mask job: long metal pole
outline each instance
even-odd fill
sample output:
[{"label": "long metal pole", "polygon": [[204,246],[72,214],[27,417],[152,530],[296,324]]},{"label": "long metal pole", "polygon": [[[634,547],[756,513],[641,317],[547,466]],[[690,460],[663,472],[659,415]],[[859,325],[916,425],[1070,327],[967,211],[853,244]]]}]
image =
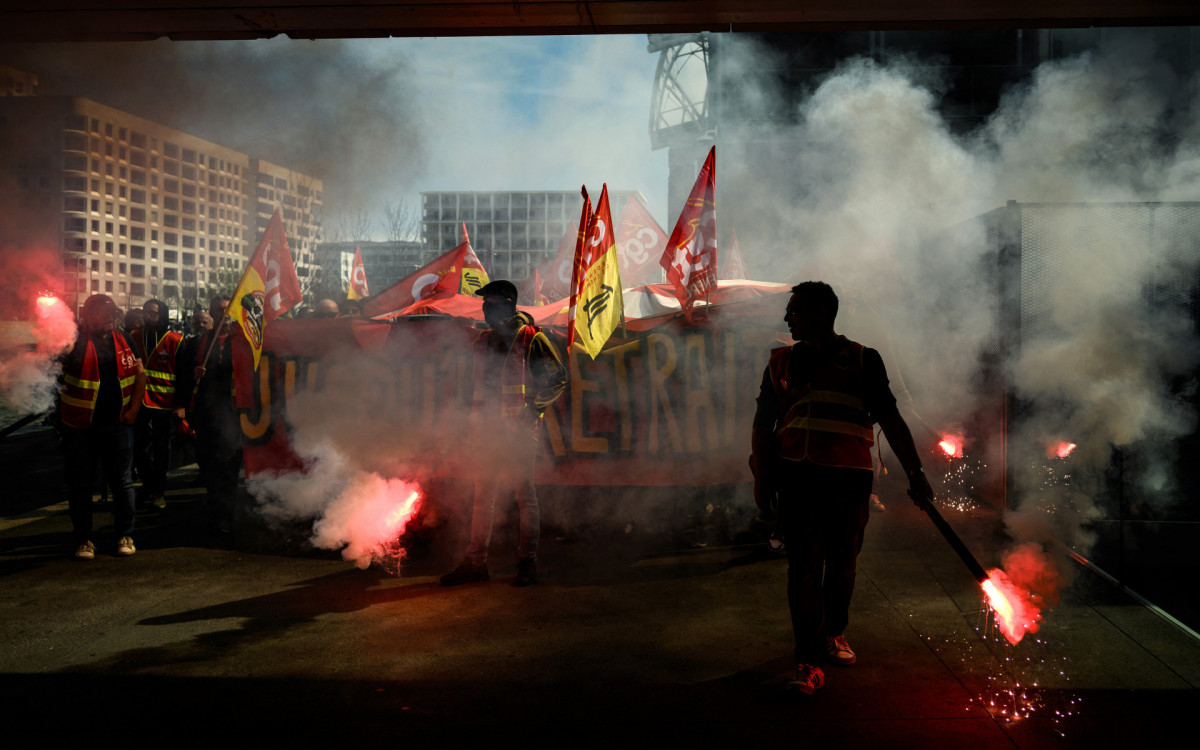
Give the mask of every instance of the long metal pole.
[{"label": "long metal pole", "polygon": [[917,495],[910,490],[909,495],[930,518],[979,583],[983,583],[990,578],[985,570],[946,521],[928,497]]}]

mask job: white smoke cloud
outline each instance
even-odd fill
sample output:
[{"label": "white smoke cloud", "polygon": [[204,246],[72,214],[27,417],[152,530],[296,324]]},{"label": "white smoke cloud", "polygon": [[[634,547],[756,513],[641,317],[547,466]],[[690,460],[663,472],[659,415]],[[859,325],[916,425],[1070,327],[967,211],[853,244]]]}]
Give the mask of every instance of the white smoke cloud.
[{"label": "white smoke cloud", "polygon": [[[1200,196],[1200,142],[1194,81],[1180,81],[1151,45],[1133,35],[1102,50],[1041,65],[1026,84],[1007,93],[997,111],[975,133],[956,135],[938,112],[937,83],[924,81],[913,62],[848,61],[816,85],[788,125],[726,159],[724,168],[737,174],[743,156],[753,162],[753,173],[737,175],[738,187],[751,186],[731,212],[775,230],[775,242],[741,243],[753,270],[767,268],[769,278],[819,278],[832,282],[844,301],[838,329],[882,351],[902,407],[919,440],[929,437],[921,425],[954,431],[976,410],[981,356],[996,350],[998,289],[986,253],[997,248],[976,216],[1014,201],[1025,203],[1108,203],[1116,201],[1195,200]],[[1014,545],[1007,558],[1029,586],[1047,587],[1047,567],[1068,574],[1067,551],[1087,554],[1113,448],[1136,448],[1140,459],[1131,484],[1156,490],[1146,502],[1171,503],[1171,441],[1192,431],[1196,416],[1175,391],[1190,376],[1200,353],[1186,297],[1195,271],[1194,234],[1163,226],[1154,233],[1129,209],[1055,214],[1040,241],[1053,245],[1038,283],[1051,284],[1036,320],[1023,320],[1020,350],[1005,368],[1023,406],[1020,434],[1009,435],[1018,511],[1007,516]],[[1080,444],[1069,460],[1070,482],[1047,482],[1064,464],[1047,465],[1046,444],[1059,438]],[[770,102],[769,93],[738,93],[741,102]]]}]

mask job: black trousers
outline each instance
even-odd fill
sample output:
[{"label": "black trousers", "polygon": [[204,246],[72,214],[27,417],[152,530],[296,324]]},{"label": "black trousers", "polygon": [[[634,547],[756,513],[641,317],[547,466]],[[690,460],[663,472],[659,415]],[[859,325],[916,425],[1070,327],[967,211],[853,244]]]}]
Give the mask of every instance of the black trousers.
[{"label": "black trousers", "polygon": [[171,410],[153,409],[144,406],[139,412],[135,435],[135,462],[146,497],[163,494],[170,462],[171,442],[174,431],[173,416]]},{"label": "black trousers", "polygon": [[784,532],[788,562],[787,592],[795,642],[795,658],[798,663],[820,664],[825,656],[825,637],[842,635],[848,623],[850,604],[855,583],[857,557],[862,547],[869,510],[869,500],[873,477],[871,470],[831,468],[804,462],[782,462],[779,472],[779,518]]}]

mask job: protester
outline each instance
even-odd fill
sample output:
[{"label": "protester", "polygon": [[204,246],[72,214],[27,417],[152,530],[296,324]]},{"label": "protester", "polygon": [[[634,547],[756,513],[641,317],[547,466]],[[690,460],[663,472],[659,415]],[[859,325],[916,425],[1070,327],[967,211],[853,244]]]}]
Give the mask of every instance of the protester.
[{"label": "protester", "polygon": [[179,387],[184,395],[191,394],[185,415],[196,434],[195,448],[202,481],[205,486],[210,529],[213,533],[226,534],[233,531],[233,511],[242,463],[242,433],[233,398],[232,326],[237,325],[224,316],[229,299],[217,296],[210,303],[209,314],[216,323],[215,328],[198,337],[187,362],[180,362]]},{"label": "protester", "polygon": [[107,295],[93,295],[84,302],[81,313],[81,326],[76,340],[62,356],[62,384],[59,396],[58,417],[76,559],[85,560],[94,558],[92,492],[97,463],[101,464],[104,481],[112,488],[117,556],[131,556],[137,551],[132,538],[135,520],[135,501],[132,475],[133,429],[143,400],[146,380],[142,364],[126,334],[114,328],[116,305]]},{"label": "protester", "polygon": [[329,299],[323,299],[318,302],[315,312],[312,317],[323,318],[336,318],[339,314],[339,305],[335,300]]},{"label": "protester", "polygon": [[181,350],[182,334],[169,330],[169,308],[162,300],[151,299],[143,304],[143,325],[130,334],[135,351],[144,364],[146,372],[146,389],[135,432],[135,460],[142,483],[141,501],[160,509],[165,507],[164,493],[171,452],[171,441],[175,431],[173,421],[177,407],[177,364]]},{"label": "protester", "polygon": [[778,513],[786,543],[788,562],[787,592],[795,645],[796,677],[788,686],[809,695],[824,684],[823,662],[852,666],[857,658],[844,637],[855,580],[857,556],[862,547],[874,474],[871,451],[874,440],[873,423],[878,423],[909,478],[912,491],[926,498],[932,495],[909,429],[900,415],[879,353],[833,332],[838,305],[837,295],[827,283],[811,281],[794,286],[784,317],[796,345],[774,350],[763,376],[753,428],[751,464],[755,479],[755,500],[764,517]]},{"label": "protester", "polygon": [[525,586],[537,583],[537,556],[540,532],[540,517],[533,476],[542,413],[560,396],[567,384],[567,372],[553,345],[525,313],[516,311],[517,289],[511,282],[497,279],[476,292],[483,298],[483,315],[489,327],[474,342],[474,380],[471,425],[474,440],[475,492],[469,546],[459,567],[439,579],[446,586],[489,580],[486,562],[497,498],[513,494],[520,510],[520,532],[518,548],[518,571],[513,585]]}]

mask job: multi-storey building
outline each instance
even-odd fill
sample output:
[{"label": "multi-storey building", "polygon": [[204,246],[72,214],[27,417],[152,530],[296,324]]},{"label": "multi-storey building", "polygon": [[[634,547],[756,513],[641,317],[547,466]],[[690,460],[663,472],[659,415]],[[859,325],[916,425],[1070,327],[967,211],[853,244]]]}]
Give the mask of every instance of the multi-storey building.
[{"label": "multi-storey building", "polygon": [[[536,265],[556,251],[563,236],[579,218],[582,203],[581,194],[577,191],[560,191],[422,192],[422,238],[431,259],[459,244],[464,222],[473,248],[485,265],[490,255],[492,267],[488,270],[493,277],[512,279],[519,283],[530,275]],[[610,202],[615,220],[632,190],[610,191]]]},{"label": "multi-storey building", "polygon": [[318,251],[318,265],[328,273],[336,274],[342,283],[348,287],[356,247],[361,251],[369,289],[373,293],[377,293],[414,272],[428,260],[424,245],[417,241],[345,241],[332,243],[323,243]]},{"label": "multi-storey building", "polygon": [[77,307],[88,294],[109,293],[121,307],[136,306],[151,296],[164,299],[173,307],[204,305],[208,294],[235,283],[276,205],[282,209],[298,273],[307,277],[318,237],[322,182],[212,142],[84,98],[32,96],[0,98],[0,165],[16,185],[14,200],[26,219],[21,226],[0,227],[4,243],[29,242],[62,250],[65,294]]}]

